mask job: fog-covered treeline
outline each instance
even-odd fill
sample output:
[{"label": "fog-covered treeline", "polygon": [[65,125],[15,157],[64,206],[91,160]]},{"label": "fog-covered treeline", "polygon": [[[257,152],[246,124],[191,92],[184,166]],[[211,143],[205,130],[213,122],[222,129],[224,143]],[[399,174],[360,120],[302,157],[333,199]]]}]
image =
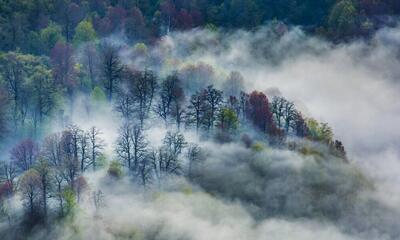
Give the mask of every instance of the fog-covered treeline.
[{"label": "fog-covered treeline", "polygon": [[[51,51],[50,57],[29,55],[18,52],[2,53],[1,59],[2,135],[1,201],[4,220],[4,233],[11,237],[35,236],[35,229],[52,228],[54,220],[63,222],[79,213],[79,207],[89,203],[96,209],[100,209],[110,185],[118,185],[128,179],[132,187],[145,196],[152,192],[168,191],[174,179],[182,179],[211,193],[253,204],[267,213],[282,214],[284,200],[280,199],[276,206],[261,203],[255,196],[244,197],[212,182],[213,171],[208,166],[217,163],[209,160],[213,145],[237,145],[250,158],[258,158],[253,154],[264,153],[266,148],[277,149],[322,159],[328,158],[340,165],[348,165],[344,144],[334,139],[331,127],[302,114],[293,103],[279,94],[267,94],[256,90],[247,93],[244,76],[238,71],[220,73],[211,65],[204,63],[188,63],[180,66],[169,63],[171,55],[161,45],[149,48],[144,43],[138,43],[131,47],[112,38],[107,38],[100,41],[85,42],[76,47],[59,41]],[[88,179],[91,174],[105,173],[104,186],[99,182],[95,189],[91,189]],[[107,119],[106,129],[99,128],[96,124],[97,119]],[[92,120],[93,125],[78,125],[85,117]],[[273,24],[268,33],[278,36],[277,27]],[[115,133],[112,139],[105,133],[111,130]],[[157,128],[165,133],[157,133],[157,140],[153,139]],[[303,213],[298,216],[305,216],[311,213]]]},{"label": "fog-covered treeline", "polygon": [[[4,196],[20,193],[26,209],[27,222],[48,221],[48,198],[57,202],[56,206],[58,215],[62,216],[69,211],[71,198],[78,197],[87,184],[83,176],[84,172],[105,165],[104,142],[101,129],[94,126],[84,130],[68,119],[73,118],[76,101],[88,101],[84,113],[89,115],[98,108],[108,107],[121,118],[117,139],[113,147],[116,157],[110,166],[109,173],[117,178],[122,174],[121,166],[126,166],[128,174],[134,177],[138,183],[145,187],[151,184],[161,185],[167,175],[184,175],[192,177],[194,168],[202,158],[201,148],[195,143],[188,143],[181,131],[193,131],[204,139],[212,139],[217,142],[224,143],[241,141],[247,147],[260,151],[265,143],[280,148],[288,148],[307,154],[308,149],[304,146],[298,147],[295,139],[305,139],[326,145],[328,153],[347,161],[343,145],[340,141],[334,141],[331,128],[325,123],[320,123],[311,118],[304,118],[293,103],[280,96],[275,96],[270,99],[262,92],[254,91],[248,94],[243,91],[244,80],[239,72],[232,72],[222,81],[226,92],[210,86],[213,68],[207,65],[191,65],[179,71],[173,71],[162,77],[148,68],[137,70],[133,65],[125,64],[119,48],[108,43],[100,43],[97,50],[93,44],[83,45],[83,54],[87,54],[86,47],[96,52],[98,63],[94,64],[89,62],[74,63],[82,68],[81,76],[68,66],[79,60],[79,56],[70,54],[68,48],[47,63],[44,59],[12,52],[2,55],[2,83],[4,99],[9,99],[3,106],[4,119],[2,135],[13,143],[8,158],[3,163],[3,178]],[[155,123],[172,130],[166,133],[162,145],[156,148],[146,138],[146,131]],[[51,134],[48,125],[60,126],[62,130]],[[181,162],[184,158],[189,167],[185,172]],[[137,45],[132,51],[136,51],[145,46]],[[95,78],[90,71],[98,73]],[[256,139],[261,142],[253,143]]]}]

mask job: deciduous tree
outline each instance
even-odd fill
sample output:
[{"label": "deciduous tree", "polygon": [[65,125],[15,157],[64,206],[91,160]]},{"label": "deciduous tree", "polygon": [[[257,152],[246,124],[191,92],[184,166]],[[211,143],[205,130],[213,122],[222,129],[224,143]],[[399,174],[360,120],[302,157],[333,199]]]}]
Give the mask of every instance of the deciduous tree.
[{"label": "deciduous tree", "polygon": [[75,89],[76,83],[74,68],[73,49],[71,45],[67,43],[58,42],[51,51],[51,62],[55,83],[62,87],[66,89],[71,103],[72,104],[73,97]]},{"label": "deciduous tree", "polygon": [[29,214],[30,220],[35,221],[36,219],[35,218],[39,212],[39,205],[41,193],[41,184],[40,177],[38,173],[35,169],[30,169],[23,174],[19,180],[19,190],[21,193],[23,199],[24,205]]},{"label": "deciduous tree", "polygon": [[214,88],[211,84],[204,90],[204,94],[206,105],[206,111],[205,115],[206,127],[209,130],[214,128],[216,117],[223,100],[222,94],[223,92]]},{"label": "deciduous tree", "polygon": [[43,217],[46,221],[47,218],[48,212],[48,199],[50,198],[51,194],[51,172],[52,170],[49,163],[46,159],[42,158],[40,158],[34,168],[36,170],[38,179],[40,182],[39,187],[40,185],[40,201],[42,208],[43,213]]},{"label": "deciduous tree", "polygon": [[249,95],[248,106],[246,110],[247,112],[246,114],[249,120],[260,130],[265,133],[273,134],[275,126],[274,125],[272,118],[272,114],[269,109],[269,102],[267,97],[264,93],[255,91],[254,91]]},{"label": "deciduous tree", "polygon": [[118,81],[120,81],[123,68],[118,55],[118,48],[109,44],[104,44],[102,48],[102,53],[101,51],[102,57],[102,73],[104,81],[104,86],[107,92],[107,96],[109,101],[113,100],[113,95],[116,89],[116,84],[117,86]]},{"label": "deciduous tree", "polygon": [[93,167],[93,170],[96,170],[98,157],[101,156],[103,150],[105,146],[105,145],[104,141],[99,137],[103,134],[102,133],[99,129],[94,126],[89,129],[89,130],[87,134],[88,135],[90,155],[90,163]]},{"label": "deciduous tree", "polygon": [[117,142],[117,146],[116,151],[121,160],[127,165],[128,169],[132,171],[136,174],[138,170],[139,164],[145,157],[146,153],[147,142],[146,141],[141,127],[137,125],[133,125],[129,123],[125,123],[120,129],[120,134]]},{"label": "deciduous tree", "polygon": [[37,159],[39,150],[37,145],[33,140],[29,139],[26,139],[21,141],[11,149],[10,153],[11,157],[11,160],[14,161],[19,170],[23,172],[29,170],[35,163]]},{"label": "deciduous tree", "polygon": [[8,122],[7,114],[8,110],[8,98],[6,94],[6,91],[0,87],[0,139],[3,139],[6,135],[8,127],[7,128]]},{"label": "deciduous tree", "polygon": [[94,41],[97,37],[96,31],[95,31],[91,22],[87,20],[83,20],[77,25],[75,29],[75,33],[73,39],[74,46],[77,46],[83,43]]},{"label": "deciduous tree", "polygon": [[147,117],[152,107],[153,100],[157,86],[157,79],[155,74],[150,70],[146,69],[142,72],[136,74],[133,88],[133,92],[136,104],[135,108],[139,118],[140,122],[140,126],[143,127],[144,121]]},{"label": "deciduous tree", "polygon": [[192,95],[190,99],[189,104],[187,111],[187,115],[186,120],[187,118],[186,124],[195,126],[197,133],[202,125],[206,109],[206,105],[205,98],[204,94],[201,92],[196,92],[196,93]]}]

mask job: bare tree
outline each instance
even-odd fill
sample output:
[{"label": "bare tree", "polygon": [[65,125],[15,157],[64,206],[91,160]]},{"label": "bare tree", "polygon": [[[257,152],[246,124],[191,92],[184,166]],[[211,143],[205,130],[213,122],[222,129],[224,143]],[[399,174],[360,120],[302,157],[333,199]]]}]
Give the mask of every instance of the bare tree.
[{"label": "bare tree", "polygon": [[179,132],[172,132],[168,131],[163,141],[164,145],[170,153],[177,156],[181,154],[184,147],[186,147],[187,143],[185,140],[184,136]]},{"label": "bare tree", "polygon": [[187,172],[187,176],[191,181],[195,176],[195,174],[197,170],[197,167],[203,162],[204,158],[200,147],[196,144],[191,144],[188,146],[187,153],[188,167]]},{"label": "bare tree", "polygon": [[144,188],[148,185],[147,184],[151,182],[152,176],[152,169],[153,171],[152,164],[152,157],[147,155],[145,155],[140,161],[138,165],[138,173],[137,173],[140,180],[140,182]]},{"label": "bare tree", "polygon": [[60,166],[61,166],[62,162],[62,158],[63,156],[61,142],[62,138],[61,134],[57,133],[54,134],[50,135],[44,140],[44,141],[42,149],[42,155],[49,161],[50,165],[55,167]]},{"label": "bare tree", "polygon": [[37,158],[38,152],[38,147],[36,143],[30,139],[26,139],[17,144],[10,152],[11,156],[11,160],[15,162],[15,163],[21,171],[25,171],[31,168],[35,162]]},{"label": "bare tree", "polygon": [[68,128],[68,135],[70,136],[70,140],[71,148],[73,152],[73,157],[75,161],[78,161],[79,153],[80,145],[79,147],[80,139],[80,138],[83,134],[83,130],[81,129],[76,125],[70,125]]},{"label": "bare tree", "polygon": [[148,157],[151,163],[153,170],[155,178],[156,177],[158,184],[159,187],[161,187],[163,179],[166,177],[170,174],[176,174],[178,173],[180,169],[180,165],[178,163],[178,159],[169,153],[166,147],[162,146],[152,151],[150,151]]},{"label": "bare tree", "polygon": [[88,162],[89,158],[90,160],[89,153],[89,134],[85,132],[82,131],[80,134],[79,139],[79,149],[80,155],[79,153],[80,161],[80,170],[82,173],[86,170]]},{"label": "bare tree", "polygon": [[117,142],[117,148],[116,150],[121,160],[127,164],[129,170],[137,172],[139,164],[145,157],[147,144],[141,127],[127,123],[125,123],[120,130],[120,134],[119,138]]},{"label": "bare tree", "polygon": [[180,129],[181,124],[184,119],[185,113],[186,112],[185,109],[184,105],[185,103],[185,97],[183,89],[179,87],[180,88],[176,88],[174,92],[174,96],[172,104],[172,109],[171,114],[174,118],[178,129]]},{"label": "bare tree", "polygon": [[0,138],[4,138],[6,135],[8,129],[7,124],[7,119],[8,103],[9,103],[6,91],[0,86]]},{"label": "bare tree", "polygon": [[274,97],[271,103],[271,113],[272,111],[274,121],[277,127],[281,129],[284,129],[286,133],[289,133],[290,128],[293,126],[293,122],[295,121],[296,113],[295,107],[293,103],[289,101],[282,97]]},{"label": "bare tree", "polygon": [[148,163],[151,165],[152,171],[148,170],[149,175],[151,172],[156,179],[160,188],[164,178],[171,174],[180,174],[182,168],[179,157],[183,149],[187,144],[185,140],[183,135],[177,132],[173,133],[169,132],[165,135],[163,146],[153,150],[149,151],[147,155]]},{"label": "bare tree", "polygon": [[201,92],[196,92],[196,93],[192,95],[189,104],[187,112],[187,124],[190,125],[194,124],[197,132],[198,132],[202,124],[205,112],[205,99],[204,94],[200,93]]},{"label": "bare tree", "polygon": [[134,166],[134,170],[136,170],[139,165],[140,162],[144,161],[146,150],[148,144],[145,139],[142,129],[138,126],[132,126],[132,137],[133,153],[134,155],[133,160]]},{"label": "bare tree", "polygon": [[124,119],[125,121],[129,121],[133,116],[135,111],[135,97],[133,92],[135,80],[137,73],[135,73],[129,69],[128,68],[124,68],[122,80],[123,80],[121,84],[119,85],[117,98],[115,103],[115,107],[116,111],[120,113]]},{"label": "bare tree", "polygon": [[43,145],[42,156],[47,159],[52,170],[51,181],[55,183],[55,188],[51,192],[51,196],[56,198],[58,202],[61,213],[63,213],[64,205],[64,199],[62,195],[63,191],[63,185],[65,181],[64,174],[64,158],[65,158],[62,144],[63,142],[62,138],[63,138],[61,134],[56,133],[51,135],[46,138]]},{"label": "bare tree", "polygon": [[119,136],[117,141],[116,152],[123,163],[127,165],[128,169],[131,169],[132,162],[133,156],[133,152],[132,147],[133,149],[132,138],[132,134],[131,127],[129,123],[125,123],[119,130]]},{"label": "bare tree", "polygon": [[163,148],[159,148],[157,149],[153,149],[150,151],[148,151],[148,153],[147,157],[149,160],[153,169],[154,175],[157,180],[158,186],[161,187],[162,175],[162,160],[160,156],[161,154],[161,149]]},{"label": "bare tree", "polygon": [[204,90],[204,94],[207,105],[206,118],[207,130],[213,129],[215,120],[216,120],[217,113],[221,104],[222,104],[223,99],[222,98],[222,91],[216,89],[211,85]]},{"label": "bare tree", "polygon": [[179,125],[181,121],[182,113],[182,103],[184,98],[183,91],[180,80],[175,72],[174,74],[170,75],[162,82],[160,92],[159,101],[154,111],[167,123],[168,115],[172,115],[176,116],[177,124]]},{"label": "bare tree", "polygon": [[174,100],[173,105],[172,114],[175,119],[175,123],[176,123],[178,129],[180,129],[182,122],[185,121],[185,116],[186,110],[184,107],[184,102],[183,97],[182,99],[178,99]]},{"label": "bare tree", "polygon": [[96,47],[91,43],[87,43],[84,48],[84,56],[83,63],[84,61],[84,66],[86,66],[90,81],[91,85],[92,90],[96,84],[97,80],[98,72],[97,68],[98,64],[98,52],[96,51]]},{"label": "bare tree", "polygon": [[284,115],[285,129],[286,133],[289,133],[289,131],[295,119],[296,115],[296,111],[294,103],[290,102],[291,101],[287,101],[285,102]]},{"label": "bare tree", "polygon": [[35,169],[40,182],[41,204],[43,208],[43,216],[45,220],[47,219],[48,207],[48,198],[50,198],[51,178],[51,169],[49,163],[43,158],[41,158],[35,166]]},{"label": "bare tree", "polygon": [[107,90],[107,96],[109,101],[113,100],[113,95],[116,88],[117,82],[121,79],[122,69],[123,69],[118,54],[118,50],[117,48],[113,46],[108,44],[104,44],[102,50],[102,69],[105,89]]},{"label": "bare tree", "polygon": [[121,113],[122,117],[127,121],[133,117],[134,109],[134,104],[135,102],[133,97],[130,93],[124,92],[123,92],[118,95],[118,99],[116,101],[115,108],[117,112]]},{"label": "bare tree", "polygon": [[36,219],[32,219],[37,215],[39,206],[40,193],[41,189],[41,183],[39,175],[36,170],[32,169],[29,169],[31,170],[25,172],[22,176],[19,181],[19,189],[21,193],[23,199],[24,205],[26,208],[32,221]]},{"label": "bare tree", "polygon": [[75,189],[74,188],[75,179],[77,178],[79,170],[79,162],[77,157],[75,157],[75,139],[74,135],[75,134],[68,130],[63,132],[61,142],[61,146],[63,154],[62,167],[63,172],[63,176],[66,181],[69,185],[71,189]]},{"label": "bare tree", "polygon": [[97,161],[98,157],[103,153],[101,151],[103,150],[105,145],[103,140],[99,137],[102,133],[99,129],[94,126],[92,127],[91,127],[88,133],[89,140],[90,146],[91,157],[90,158],[90,163],[93,167],[93,170],[96,170],[97,165]]},{"label": "bare tree", "polygon": [[308,134],[308,127],[305,120],[300,112],[296,111],[294,117],[293,124],[292,122],[292,127],[294,130],[296,136],[299,137],[306,137]]},{"label": "bare tree", "polygon": [[167,132],[167,133],[163,141],[163,145],[159,157],[161,158],[162,166],[161,170],[165,172],[166,173],[170,173],[179,174],[181,169],[181,166],[179,157],[182,152],[183,148],[186,147],[187,143],[184,137],[181,133],[177,132]]},{"label": "bare tree", "polygon": [[141,128],[143,125],[144,121],[147,117],[149,112],[152,107],[153,100],[157,86],[157,81],[156,77],[152,71],[147,69],[142,72],[136,75],[133,92],[135,97],[136,105],[136,111],[139,117]]},{"label": "bare tree", "polygon": [[15,162],[11,161],[5,162],[5,161],[0,163],[0,181],[8,183],[11,189],[10,189],[13,193],[16,189],[15,190],[16,187],[15,180],[17,177],[17,168],[15,164]]},{"label": "bare tree", "polygon": [[155,107],[155,111],[159,117],[161,117],[164,121],[166,123],[171,110],[171,105],[173,97],[173,90],[175,82],[173,77],[168,76],[161,84],[160,89],[161,87],[160,92],[159,101]]}]

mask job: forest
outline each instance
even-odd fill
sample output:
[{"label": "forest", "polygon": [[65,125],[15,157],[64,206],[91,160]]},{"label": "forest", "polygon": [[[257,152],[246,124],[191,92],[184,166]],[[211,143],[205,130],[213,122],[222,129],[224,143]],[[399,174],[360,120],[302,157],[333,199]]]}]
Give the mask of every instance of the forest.
[{"label": "forest", "polygon": [[400,3],[395,0],[325,0],[321,1],[269,0],[148,0],[0,0],[0,239],[217,239],[259,240],[263,239],[394,240],[400,236],[400,196],[399,185],[400,157],[397,121],[400,117],[398,98],[400,28],[397,21],[400,13]]},{"label": "forest", "polygon": [[241,28],[253,29],[270,21],[281,21],[288,24],[303,26],[306,31],[338,41],[370,34],[382,26],[395,25],[396,15],[400,13],[400,3],[396,0],[306,0],[302,1],[290,0],[248,0],[244,1],[236,0],[140,0],[0,0],[0,50],[5,51],[14,51],[18,49],[24,53],[49,56],[51,50],[59,40],[76,46],[80,42],[93,40],[96,36],[100,38],[121,32],[128,42],[142,41],[153,42],[168,32],[176,30],[186,30],[198,27],[206,27],[212,29],[223,27],[229,29]]}]

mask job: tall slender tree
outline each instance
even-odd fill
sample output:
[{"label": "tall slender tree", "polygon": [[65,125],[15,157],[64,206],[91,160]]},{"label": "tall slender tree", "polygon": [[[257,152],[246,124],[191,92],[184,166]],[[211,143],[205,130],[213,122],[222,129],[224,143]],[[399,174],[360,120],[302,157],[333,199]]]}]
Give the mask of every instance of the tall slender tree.
[{"label": "tall slender tree", "polygon": [[102,73],[104,81],[104,86],[107,92],[107,96],[109,101],[113,101],[113,95],[116,90],[117,85],[121,78],[123,68],[118,53],[118,48],[109,44],[104,44],[102,48]]},{"label": "tall slender tree", "polygon": [[101,157],[102,151],[104,149],[105,145],[104,141],[99,136],[103,134],[102,133],[99,129],[94,126],[89,129],[89,130],[87,134],[88,136],[89,141],[90,157],[90,163],[94,169],[92,170],[96,170],[98,163],[98,159],[100,155]]}]

